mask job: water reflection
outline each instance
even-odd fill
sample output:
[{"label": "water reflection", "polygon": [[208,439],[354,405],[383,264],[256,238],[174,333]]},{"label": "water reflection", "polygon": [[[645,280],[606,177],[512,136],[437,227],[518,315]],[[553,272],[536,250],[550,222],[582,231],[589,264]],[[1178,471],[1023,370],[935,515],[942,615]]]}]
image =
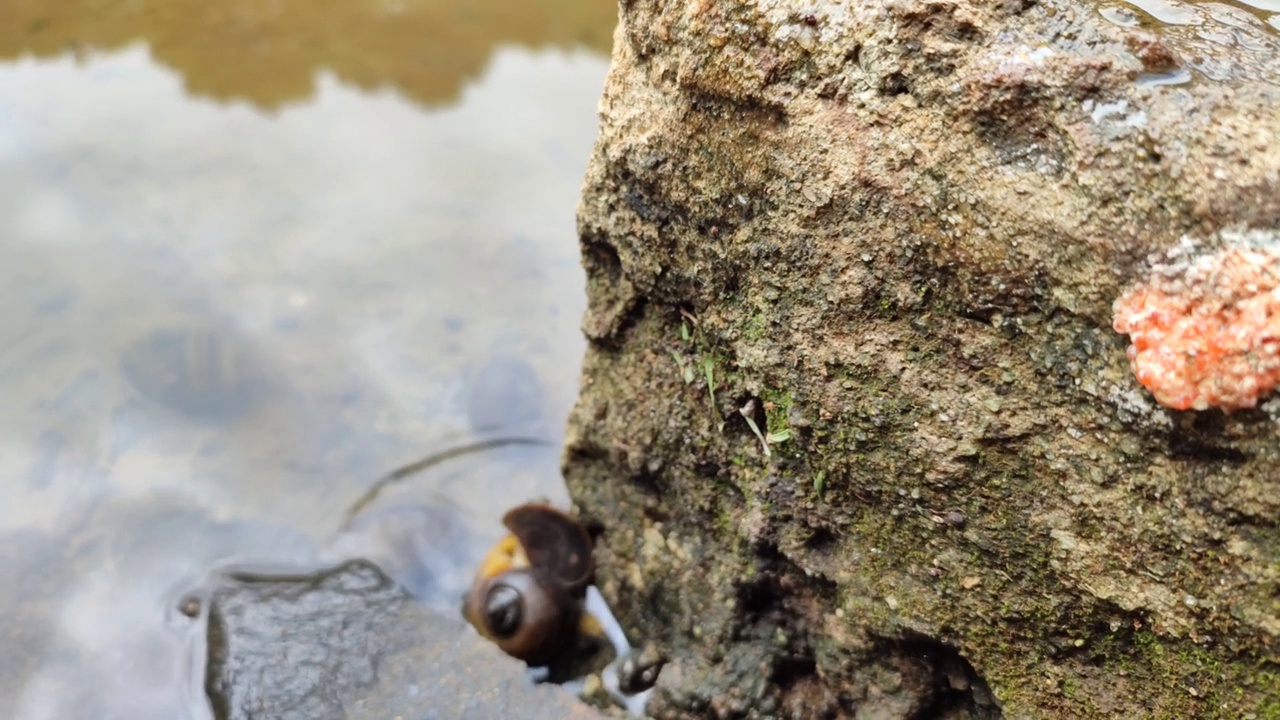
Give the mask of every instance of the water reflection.
[{"label": "water reflection", "polygon": [[16,58],[29,53],[46,58],[81,52],[123,48],[139,40],[147,41],[157,61],[178,71],[190,93],[226,100],[245,99],[268,108],[307,98],[316,90],[316,71],[326,68],[345,84],[368,90],[391,86],[422,103],[452,102],[465,82],[480,76],[493,49],[505,45],[572,47],[584,46],[607,53],[617,9],[610,0],[347,0],[325,3],[319,10],[313,0],[224,0],[212,3],[168,0],[103,1],[99,0],[8,0],[0,5],[0,58]]},{"label": "water reflection", "polygon": [[[199,629],[176,611],[182,588],[200,579],[200,571],[230,556],[265,557],[294,562],[312,556],[311,541],[304,534],[264,522],[220,521],[184,500],[159,495],[141,502],[113,504],[92,515],[96,531],[46,538],[44,548],[62,544],[61,551],[41,559],[59,576],[56,581],[39,589],[46,594],[18,597],[18,621],[39,631],[28,645],[10,646],[35,655],[25,668],[23,685],[5,697],[15,702],[4,717],[38,720],[81,718],[168,720],[179,717],[203,717],[202,660],[191,652],[199,644],[185,641]],[[28,583],[28,575],[14,578],[20,588]],[[39,570],[19,563],[19,573]],[[10,546],[25,554],[31,544]],[[38,608],[39,625],[30,622]]]},{"label": "water reflection", "polygon": [[[572,217],[595,126],[594,107],[607,62],[587,51],[491,49],[467,55],[479,65],[493,52],[482,78],[463,87],[457,107],[429,111],[392,89],[367,92],[351,85],[394,85],[419,98],[442,99],[463,75],[428,81],[395,72],[405,59],[358,71],[341,69],[343,53],[360,56],[368,7],[326,20],[348,34],[269,42],[282,75],[255,86],[248,62],[219,70],[216,52],[244,54],[247,39],[200,37],[183,55],[177,3],[133,3],[151,24],[47,22],[32,46],[42,56],[71,44],[113,46],[143,34],[154,43],[0,65],[0,279],[7,301],[0,309],[0,459],[6,499],[0,506],[0,687],[0,718],[200,718],[184,618],[173,611],[181,594],[218,563],[239,559],[307,563],[319,557],[350,503],[381,473],[432,450],[493,434],[516,432],[555,440],[576,392],[583,285]],[[480,526],[520,499],[543,496],[563,502],[555,443],[470,458],[388,493],[386,507],[427,502],[440,492]],[[294,67],[315,85],[312,99],[271,112],[189,96],[183,84],[270,104],[289,96]],[[40,12],[71,13],[71,3],[6,3],[0,27],[35,26]],[[406,3],[386,42],[413,45],[413,30],[440,5]],[[569,42],[581,34],[572,21],[547,36]],[[293,3],[241,3],[288,13]],[[482,23],[490,10],[457,8]],[[229,4],[206,11],[239,18]]]}]

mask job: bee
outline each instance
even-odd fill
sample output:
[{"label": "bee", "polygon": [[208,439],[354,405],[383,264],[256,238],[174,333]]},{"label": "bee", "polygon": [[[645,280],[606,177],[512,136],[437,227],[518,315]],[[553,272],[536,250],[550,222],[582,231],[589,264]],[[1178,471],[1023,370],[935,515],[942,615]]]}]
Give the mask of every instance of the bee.
[{"label": "bee", "polygon": [[516,507],[504,515],[503,524],[509,531],[484,557],[463,603],[463,615],[475,629],[509,655],[527,663],[531,667],[551,667],[596,650],[604,635],[595,617],[585,611],[586,592],[592,580],[594,538],[583,525],[565,513],[546,504],[532,503]]},{"label": "bee", "polygon": [[502,519],[509,533],[496,543],[484,557],[463,603],[463,615],[475,629],[509,655],[525,662],[540,682],[565,683],[601,671],[605,687],[618,702],[638,715],[666,660],[653,646],[634,650],[598,590],[592,586],[594,569],[592,552],[600,527],[589,528],[561,511],[542,503],[529,503],[510,510]]}]

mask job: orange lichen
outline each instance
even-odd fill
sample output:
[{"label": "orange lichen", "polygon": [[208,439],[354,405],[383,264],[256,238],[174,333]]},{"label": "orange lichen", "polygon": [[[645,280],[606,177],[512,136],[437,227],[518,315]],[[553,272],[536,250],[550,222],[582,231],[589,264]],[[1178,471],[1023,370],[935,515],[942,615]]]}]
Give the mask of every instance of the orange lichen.
[{"label": "orange lichen", "polygon": [[1157,267],[1152,279],[1132,288],[1114,302],[1114,330],[1130,335],[1129,360],[1137,378],[1161,404],[1172,408],[1202,410],[1213,407],[1229,410],[1254,407],[1260,398],[1280,383],[1280,250],[1268,249],[1233,247],[1205,256],[1195,261]]}]

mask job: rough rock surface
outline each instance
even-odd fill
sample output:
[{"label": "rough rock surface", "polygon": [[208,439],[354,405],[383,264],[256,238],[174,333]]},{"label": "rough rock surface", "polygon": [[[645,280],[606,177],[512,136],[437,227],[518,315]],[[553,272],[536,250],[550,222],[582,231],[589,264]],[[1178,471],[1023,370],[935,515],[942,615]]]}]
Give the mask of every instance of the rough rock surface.
[{"label": "rough rock surface", "polygon": [[1238,412],[1174,410],[1158,405],[1132,375],[1111,305],[1175,247],[1222,248],[1227,229],[1275,233],[1280,220],[1280,43],[1257,18],[1231,7],[1202,32],[1121,23],[1114,7],[1067,1],[874,0],[849,2],[623,0],[596,151],[589,165],[579,218],[590,305],[583,327],[591,342],[563,463],[576,504],[609,525],[599,549],[601,585],[629,631],[671,655],[650,711],[658,717],[1279,717],[1280,713],[1280,400]]},{"label": "rough rock surface", "polygon": [[380,719],[428,720],[432,718],[548,720],[585,720],[602,717],[559,688],[548,685],[533,686],[524,674],[524,667],[461,626],[425,609],[371,564],[358,560],[313,576],[242,578],[215,591],[209,603],[209,657],[206,685],[217,719],[228,720],[263,718],[278,720]]}]

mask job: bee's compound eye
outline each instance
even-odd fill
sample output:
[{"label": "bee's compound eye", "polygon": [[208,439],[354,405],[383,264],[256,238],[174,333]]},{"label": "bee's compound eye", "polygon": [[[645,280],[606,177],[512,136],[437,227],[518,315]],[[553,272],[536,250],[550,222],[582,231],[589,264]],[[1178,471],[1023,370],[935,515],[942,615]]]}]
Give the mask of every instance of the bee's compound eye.
[{"label": "bee's compound eye", "polygon": [[516,634],[520,629],[523,618],[523,599],[519,590],[507,584],[497,584],[489,590],[485,603],[485,617],[488,628],[495,638],[506,639]]},{"label": "bee's compound eye", "polygon": [[505,572],[493,578],[479,578],[468,597],[463,613],[469,622],[498,645],[506,653],[536,666],[546,664],[573,641],[582,611],[576,599],[546,573],[538,570],[519,569]]}]

